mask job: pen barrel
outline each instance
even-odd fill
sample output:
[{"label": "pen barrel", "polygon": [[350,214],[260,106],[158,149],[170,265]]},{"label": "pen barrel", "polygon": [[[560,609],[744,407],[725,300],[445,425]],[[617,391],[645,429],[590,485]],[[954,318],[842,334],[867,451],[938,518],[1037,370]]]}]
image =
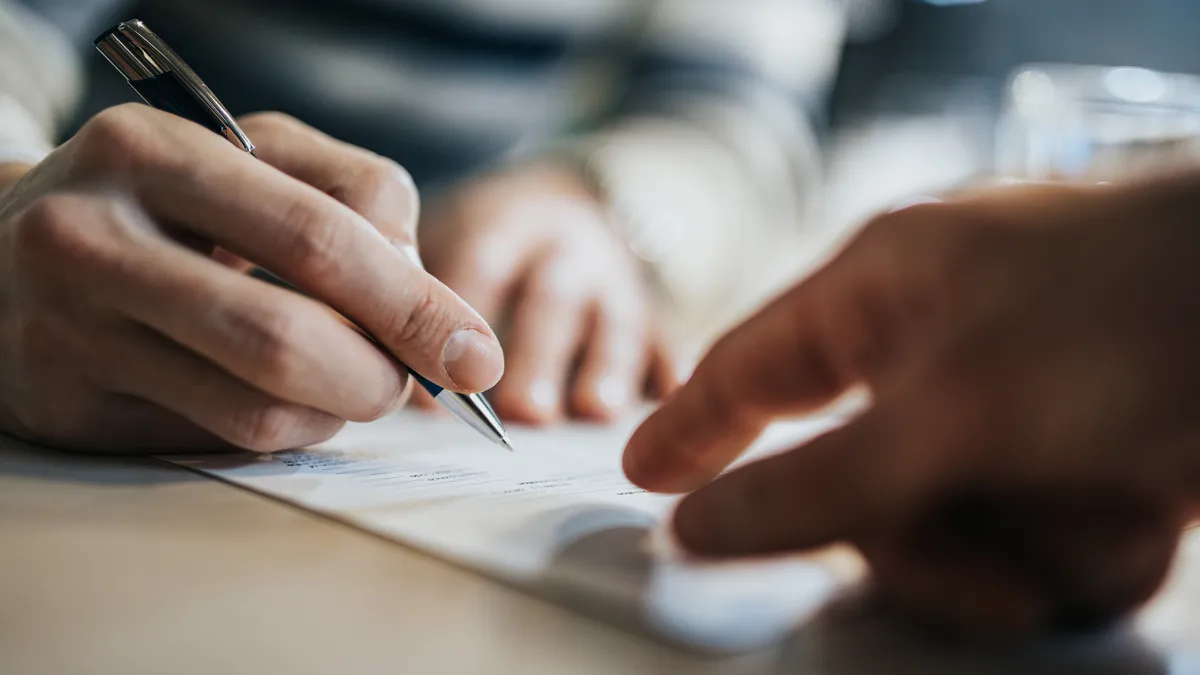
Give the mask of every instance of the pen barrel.
[{"label": "pen barrel", "polygon": [[421,387],[432,397],[436,399],[445,391],[443,388],[420,375],[410,369],[410,376],[414,378]]},{"label": "pen barrel", "polygon": [[203,106],[197,100],[172,72],[162,74],[139,80],[130,80],[130,84],[146,103],[153,107],[176,115],[201,125],[222,136],[226,136],[229,128],[215,117]]}]

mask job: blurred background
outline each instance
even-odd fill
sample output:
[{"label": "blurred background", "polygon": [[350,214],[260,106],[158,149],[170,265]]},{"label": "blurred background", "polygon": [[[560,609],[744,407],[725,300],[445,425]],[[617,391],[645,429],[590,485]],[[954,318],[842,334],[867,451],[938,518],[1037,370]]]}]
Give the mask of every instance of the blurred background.
[{"label": "blurred background", "polygon": [[1200,25],[1200,3],[1181,0],[930,0],[904,3],[845,50],[830,107],[833,132],[828,153],[837,205],[833,216],[842,226],[886,202],[972,183],[1011,179],[1114,180],[1131,172],[1194,158],[1200,111],[1200,52],[1190,47],[1188,35]]},{"label": "blurred background", "polygon": [[411,171],[426,195],[433,195],[476,173],[543,152],[575,157],[608,201],[614,221],[687,318],[717,332],[763,298],[817,263],[865,217],[908,200],[998,179],[1114,180],[1133,171],[1192,159],[1200,126],[1199,4],[1193,0],[293,0],[146,0],[142,1],[22,0],[79,46],[85,94],[62,126],[66,135],[99,108],[132,99],[132,92],[91,49],[90,39],[112,22],[138,15],[168,40],[234,111],[283,110],[339,138],[393,157]]}]

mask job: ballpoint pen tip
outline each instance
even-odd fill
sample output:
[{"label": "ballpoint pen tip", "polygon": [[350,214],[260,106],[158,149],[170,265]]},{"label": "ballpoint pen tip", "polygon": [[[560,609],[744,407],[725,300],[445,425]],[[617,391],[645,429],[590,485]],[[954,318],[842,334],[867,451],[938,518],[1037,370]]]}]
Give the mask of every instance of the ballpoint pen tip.
[{"label": "ballpoint pen tip", "polygon": [[501,437],[501,444],[510,452],[515,452],[514,448],[511,442],[507,436]]}]

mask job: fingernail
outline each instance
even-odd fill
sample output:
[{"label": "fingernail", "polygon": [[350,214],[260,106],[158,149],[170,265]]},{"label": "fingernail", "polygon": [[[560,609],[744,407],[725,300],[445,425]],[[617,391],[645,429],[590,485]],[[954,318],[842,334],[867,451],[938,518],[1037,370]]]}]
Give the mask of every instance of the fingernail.
[{"label": "fingernail", "polygon": [[628,388],[623,380],[615,377],[602,379],[597,386],[596,395],[598,400],[602,405],[611,410],[618,410],[624,407],[628,403],[629,397],[629,393]]},{"label": "fingernail", "polygon": [[401,251],[401,253],[420,269],[424,270],[425,268],[419,253],[417,246],[405,240],[397,239],[393,239],[392,244]]},{"label": "fingernail", "polygon": [[561,394],[557,385],[550,380],[542,379],[534,382],[531,386],[529,392],[531,402],[539,409],[545,411],[551,410],[557,407],[560,401]]},{"label": "fingernail", "polygon": [[443,352],[443,365],[450,379],[459,387],[472,392],[483,391],[492,387],[498,382],[503,372],[503,352],[497,341],[473,329],[464,329],[453,335],[446,345]]}]

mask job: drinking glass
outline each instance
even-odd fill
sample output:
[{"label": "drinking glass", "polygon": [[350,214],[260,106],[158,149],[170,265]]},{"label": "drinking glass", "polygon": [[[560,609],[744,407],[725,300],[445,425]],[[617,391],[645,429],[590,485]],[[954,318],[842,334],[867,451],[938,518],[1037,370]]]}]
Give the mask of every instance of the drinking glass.
[{"label": "drinking glass", "polygon": [[1200,77],[1128,67],[1114,67],[1061,64],[1034,64],[1019,69],[1007,81],[1003,111],[998,125],[995,150],[996,172],[999,179],[1044,181],[1055,180],[1111,182],[1148,170],[1160,170],[1175,164],[1200,161]]}]

